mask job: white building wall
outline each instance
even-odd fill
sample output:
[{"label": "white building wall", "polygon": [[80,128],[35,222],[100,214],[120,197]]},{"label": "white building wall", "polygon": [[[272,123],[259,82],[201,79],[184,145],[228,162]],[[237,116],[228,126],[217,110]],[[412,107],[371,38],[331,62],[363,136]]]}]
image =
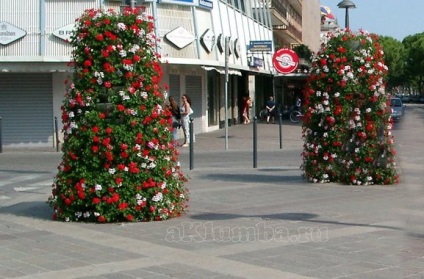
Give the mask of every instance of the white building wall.
[{"label": "white building wall", "polygon": [[[272,53],[259,56],[265,59],[263,68],[249,68],[247,60],[247,46],[250,41],[261,40],[272,40],[272,30],[233,8],[223,1],[213,0],[213,9],[157,3],[145,3],[147,12],[155,16],[155,23],[157,35],[161,38],[158,47],[158,51],[162,56],[165,77],[163,82],[167,81],[166,75],[171,73],[181,75],[181,94],[186,93],[185,83],[187,76],[200,76],[202,81],[201,100],[201,115],[197,121],[203,124],[196,132],[203,132],[218,128],[207,126],[206,72],[201,66],[225,67],[225,53],[221,53],[215,44],[213,49],[209,54],[200,43],[200,37],[207,29],[211,29],[215,35],[216,40],[220,34],[231,37],[232,41],[238,38],[240,45],[240,57],[236,57],[233,50],[229,58],[229,68],[246,71],[253,73],[269,73],[269,65],[271,65]],[[87,9],[112,8],[118,13],[121,2],[102,0],[0,0],[0,22],[4,21],[26,31],[26,36],[8,45],[0,45],[0,71],[24,73],[36,72],[51,73],[53,113],[57,119],[61,130],[61,107],[65,89],[64,81],[69,74],[66,64],[71,58],[71,47],[69,43],[53,34],[55,30],[73,23]],[[194,35],[195,41],[181,49],[177,48],[165,38],[166,34],[178,27],[182,27]]]}]

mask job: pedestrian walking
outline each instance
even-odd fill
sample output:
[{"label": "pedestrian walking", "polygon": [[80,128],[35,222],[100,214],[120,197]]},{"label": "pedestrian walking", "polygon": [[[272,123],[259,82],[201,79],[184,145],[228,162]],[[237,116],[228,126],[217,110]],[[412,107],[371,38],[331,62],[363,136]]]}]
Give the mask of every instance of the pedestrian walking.
[{"label": "pedestrian walking", "polygon": [[180,109],[178,104],[173,96],[169,96],[168,99],[168,103],[167,105],[169,110],[172,114],[172,124],[173,132],[172,130],[174,144],[176,144],[178,139],[178,130],[181,126],[181,116]]},{"label": "pedestrian walking", "polygon": [[[192,108],[191,107],[191,100],[188,95],[184,94],[181,99],[182,103],[180,109],[181,119],[181,123],[184,134],[184,143],[180,146],[186,147],[189,145],[190,141],[190,136],[189,121],[190,117],[189,116],[194,112]],[[194,133],[193,135],[193,142],[194,140]]]},{"label": "pedestrian walking", "polygon": [[250,123],[249,110],[251,106],[251,98],[249,97],[244,97],[242,110],[243,122],[244,124],[248,124]]}]

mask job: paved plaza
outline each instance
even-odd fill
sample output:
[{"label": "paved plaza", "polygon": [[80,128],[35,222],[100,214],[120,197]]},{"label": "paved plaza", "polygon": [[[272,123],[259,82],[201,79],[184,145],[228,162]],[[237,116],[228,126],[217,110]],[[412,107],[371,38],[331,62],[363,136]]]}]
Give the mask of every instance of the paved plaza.
[{"label": "paved plaza", "polygon": [[52,221],[52,213],[46,202],[61,154],[55,150],[14,150],[6,148],[0,156],[0,278],[119,278],[180,279],[221,278],[299,279],[303,278],[396,279],[403,278],[424,279],[424,214],[422,210],[424,202],[423,189],[424,152],[422,146],[415,145],[416,140],[424,138],[424,121],[420,112],[410,109],[401,127],[393,132],[398,138],[396,143],[401,179],[400,185],[382,186],[349,186],[337,184],[309,184],[302,179],[300,170],[302,145],[301,127],[284,120],[281,127],[277,124],[258,123],[256,169],[253,148],[253,124],[230,126],[226,136],[225,129],[197,135],[190,164],[189,148],[181,148],[180,160],[185,173],[189,176],[190,199],[188,212],[182,217],[160,222],[103,224],[67,223]]}]

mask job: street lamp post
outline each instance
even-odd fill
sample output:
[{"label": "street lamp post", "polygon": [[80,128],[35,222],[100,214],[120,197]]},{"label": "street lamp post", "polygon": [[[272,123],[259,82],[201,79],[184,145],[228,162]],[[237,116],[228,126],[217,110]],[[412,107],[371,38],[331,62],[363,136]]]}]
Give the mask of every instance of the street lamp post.
[{"label": "street lamp post", "polygon": [[352,1],[348,0],[344,0],[338,4],[339,9],[340,8],[344,8],[346,10],[345,17],[345,28],[348,29],[349,27],[349,11],[347,11],[351,8],[356,8],[356,6]]}]

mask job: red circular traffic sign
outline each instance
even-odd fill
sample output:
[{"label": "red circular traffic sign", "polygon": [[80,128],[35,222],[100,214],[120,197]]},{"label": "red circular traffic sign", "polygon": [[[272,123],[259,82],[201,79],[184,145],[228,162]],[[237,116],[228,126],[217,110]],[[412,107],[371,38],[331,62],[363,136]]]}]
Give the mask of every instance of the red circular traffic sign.
[{"label": "red circular traffic sign", "polygon": [[272,59],[274,67],[279,73],[290,73],[294,71],[297,67],[299,63],[299,58],[296,52],[290,49],[285,48],[281,49],[280,49],[275,52]]}]

